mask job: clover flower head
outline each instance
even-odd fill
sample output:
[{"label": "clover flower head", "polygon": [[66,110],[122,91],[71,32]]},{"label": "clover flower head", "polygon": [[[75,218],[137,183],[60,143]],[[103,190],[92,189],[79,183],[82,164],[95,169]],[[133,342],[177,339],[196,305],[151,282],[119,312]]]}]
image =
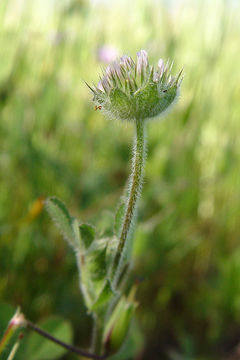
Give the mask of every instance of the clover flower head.
[{"label": "clover flower head", "polygon": [[92,87],[88,85],[94,95],[93,99],[96,104],[96,108],[102,108],[109,116],[123,120],[129,120],[153,118],[159,115],[168,109],[174,102],[177,99],[182,80],[182,71],[175,77],[171,75],[172,65],[167,62],[166,64],[160,59],[156,70],[149,64],[148,55],[145,50],[141,50],[137,54],[136,62],[130,57],[126,55],[115,61],[105,69],[97,85]]}]

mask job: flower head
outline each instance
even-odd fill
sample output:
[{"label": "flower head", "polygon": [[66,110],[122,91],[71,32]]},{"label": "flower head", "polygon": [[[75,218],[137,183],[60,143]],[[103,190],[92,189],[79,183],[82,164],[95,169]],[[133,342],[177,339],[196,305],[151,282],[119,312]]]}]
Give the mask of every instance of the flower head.
[{"label": "flower head", "polygon": [[155,117],[159,115],[169,108],[177,98],[182,80],[182,70],[178,75],[174,77],[170,74],[172,67],[168,61],[166,64],[160,59],[156,70],[149,64],[147,51],[142,50],[137,53],[136,63],[131,57],[125,55],[107,67],[100,78],[97,86],[89,87],[94,95],[93,99],[97,105],[101,107],[109,116],[125,120],[143,119]]}]

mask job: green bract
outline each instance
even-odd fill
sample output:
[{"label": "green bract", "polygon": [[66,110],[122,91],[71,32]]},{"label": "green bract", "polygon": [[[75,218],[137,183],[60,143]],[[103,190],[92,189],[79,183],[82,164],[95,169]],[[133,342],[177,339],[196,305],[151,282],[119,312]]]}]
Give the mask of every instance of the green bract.
[{"label": "green bract", "polygon": [[117,118],[123,120],[145,119],[155,117],[159,115],[169,108],[177,98],[182,79],[182,71],[175,77],[170,75],[172,64],[164,63],[162,59],[159,60],[156,72],[153,66],[149,66],[148,55],[145,50],[141,50],[137,55],[137,59],[135,63],[131,57],[125,55],[107,67],[97,86],[91,87],[88,85],[94,94],[93,100],[111,117]]}]

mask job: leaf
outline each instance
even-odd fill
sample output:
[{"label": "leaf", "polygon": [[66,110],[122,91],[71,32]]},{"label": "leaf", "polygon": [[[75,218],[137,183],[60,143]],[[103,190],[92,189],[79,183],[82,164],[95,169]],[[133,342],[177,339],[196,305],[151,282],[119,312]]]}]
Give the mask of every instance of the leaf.
[{"label": "leaf", "polygon": [[[46,339],[35,333],[31,333],[28,339],[27,346],[26,359],[37,360],[49,360],[56,359],[66,353],[66,349],[63,348],[56,344]],[[52,317],[39,324],[40,327],[48,332],[55,337],[67,343],[71,343],[73,335],[71,325],[67,322],[58,317]]]},{"label": "leaf", "polygon": [[144,338],[139,328],[135,322],[133,321],[130,328],[129,333],[125,341],[118,352],[111,356],[110,356],[108,360],[122,360],[131,359],[135,358],[136,354],[140,353],[141,349],[143,349],[144,343]]},{"label": "leaf", "polygon": [[108,269],[107,262],[107,254],[108,238],[106,239],[99,239],[95,240],[85,254],[78,253],[77,257],[80,269],[80,285],[85,301],[87,308],[91,311],[93,304],[95,304],[99,297],[102,291],[105,284]]},{"label": "leaf", "polygon": [[112,236],[113,228],[114,217],[112,212],[104,210],[105,211],[101,211],[98,215],[98,217],[96,220],[96,225],[98,232],[99,237],[107,237]]},{"label": "leaf", "polygon": [[123,219],[125,212],[125,204],[121,204],[118,209],[115,215],[114,231],[116,235],[117,236],[119,237],[120,236],[123,220]]},{"label": "leaf", "polygon": [[88,224],[82,224],[79,226],[79,230],[81,235],[81,239],[84,244],[84,245],[86,249],[90,247],[90,246],[94,240],[95,236],[95,231],[94,227]]},{"label": "leaf", "polygon": [[107,249],[108,243],[105,241],[108,239],[99,239],[94,242],[89,250],[86,255],[87,264],[88,270],[90,274],[93,281],[98,281],[104,279],[107,274],[107,269],[108,271],[106,257],[107,253]]},{"label": "leaf", "polygon": [[122,296],[116,306],[107,322],[106,321],[104,332],[104,341],[109,349],[110,351],[114,352],[118,351],[126,339],[129,329],[134,311],[137,305],[133,298],[131,294],[128,297]]},{"label": "leaf", "polygon": [[91,309],[93,311],[97,310],[103,306],[105,304],[111,299],[111,297],[115,295],[114,291],[112,290],[111,283],[109,279],[107,279],[105,284],[97,300],[93,305]]},{"label": "leaf", "polygon": [[125,341],[128,334],[129,329],[131,322],[132,316],[135,308],[135,304],[129,304],[129,306],[122,308],[121,314],[118,318],[118,320],[114,325],[113,329],[110,336],[110,347],[115,351],[119,349]]},{"label": "leaf", "polygon": [[6,329],[7,326],[10,320],[14,314],[16,310],[15,308],[10,305],[6,303],[0,303],[0,337]]},{"label": "leaf", "polygon": [[70,216],[70,215],[66,207],[62,201],[55,197],[49,197],[45,202],[47,210],[50,215],[60,230],[64,237],[74,249],[78,248],[79,247],[79,243],[77,239],[76,234],[73,228],[73,226],[74,218]]}]

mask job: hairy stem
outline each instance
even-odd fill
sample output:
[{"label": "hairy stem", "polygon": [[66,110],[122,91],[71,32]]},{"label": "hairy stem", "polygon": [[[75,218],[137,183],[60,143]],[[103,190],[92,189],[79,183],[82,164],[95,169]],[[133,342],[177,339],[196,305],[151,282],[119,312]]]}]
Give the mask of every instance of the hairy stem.
[{"label": "hairy stem", "polygon": [[130,176],[130,181],[126,209],[124,217],[117,251],[114,259],[113,266],[113,277],[115,277],[115,284],[118,279],[118,270],[121,270],[121,267],[127,242],[132,225],[134,217],[136,210],[137,201],[140,195],[142,183],[144,165],[145,155],[145,125],[144,121],[140,119],[136,119],[136,132],[133,153],[132,168],[132,172]]}]

